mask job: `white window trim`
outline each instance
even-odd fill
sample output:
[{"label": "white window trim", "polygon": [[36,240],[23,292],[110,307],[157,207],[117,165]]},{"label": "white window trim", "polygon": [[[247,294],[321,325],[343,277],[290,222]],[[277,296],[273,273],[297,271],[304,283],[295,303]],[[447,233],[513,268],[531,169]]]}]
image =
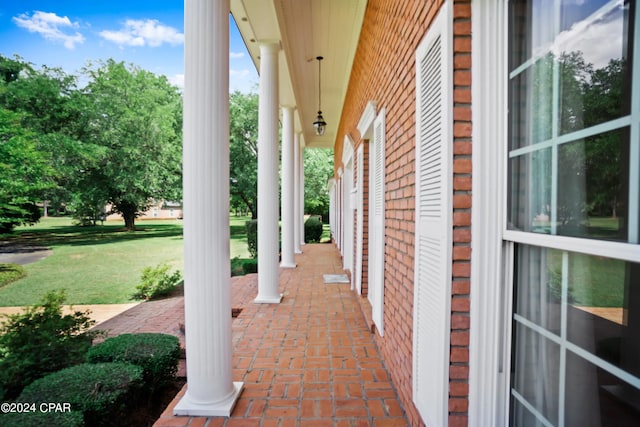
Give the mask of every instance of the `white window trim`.
[{"label": "white window trim", "polygon": [[[343,238],[341,252],[343,256],[343,269],[352,272],[353,268],[352,265],[354,257],[353,254],[353,240],[354,236],[353,227],[353,200],[352,196],[353,186],[353,163],[354,143],[347,134],[344,138],[342,162],[344,166],[344,170],[342,179],[343,187],[342,213],[343,217],[342,225],[343,229],[341,234]],[[354,285],[354,275],[350,274],[352,289]]]},{"label": "white window trim", "polygon": [[[469,401],[469,425],[484,425],[503,426],[508,424],[511,320],[511,297],[513,278],[507,276],[512,272],[514,243],[518,243],[619,259],[630,262],[640,262],[640,253],[636,242],[626,243],[523,232],[506,229],[506,175],[508,86],[507,51],[508,29],[508,0],[493,0],[472,3],[473,28],[472,55],[473,143],[482,149],[474,150],[473,158],[472,251],[471,282],[471,315]],[[632,108],[631,117],[618,119],[580,132],[580,137],[611,128],[629,124],[636,133],[640,132],[637,112]],[[631,194],[629,203],[634,206],[639,205],[632,197],[639,197],[636,192]],[[636,236],[637,223],[630,225],[630,234]],[[634,57],[640,55],[640,46],[636,45]],[[630,179],[634,179],[640,172],[636,169]],[[640,155],[635,151],[630,157],[637,159]],[[523,147],[518,153],[532,149]],[[575,134],[563,138],[576,138]],[[589,353],[582,356],[590,360]],[[573,352],[581,352],[577,347]],[[630,216],[637,217],[633,212]]]},{"label": "white window trim", "polygon": [[478,147],[473,154],[472,215],[471,302],[469,392],[469,425],[503,426],[508,424],[508,390],[510,322],[507,317],[510,311],[510,286],[506,290],[505,265],[508,257],[502,242],[505,225],[506,163],[505,155],[507,134],[507,87],[508,77],[507,58],[508,0],[472,1],[472,77],[472,120],[474,124],[472,138],[474,145]]},{"label": "white window trim", "polygon": [[362,139],[372,139],[372,135],[373,125],[376,115],[376,111],[377,101],[369,101],[366,106],[364,112],[363,112],[359,121],[357,127]]}]

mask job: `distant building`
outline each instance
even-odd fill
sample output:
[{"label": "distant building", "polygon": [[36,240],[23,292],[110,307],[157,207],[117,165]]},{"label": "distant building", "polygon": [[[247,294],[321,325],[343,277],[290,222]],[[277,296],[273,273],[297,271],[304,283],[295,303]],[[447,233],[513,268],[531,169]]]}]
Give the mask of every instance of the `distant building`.
[{"label": "distant building", "polygon": [[[147,220],[151,220],[155,219],[158,220],[179,219],[183,219],[183,207],[181,202],[165,201],[158,201],[150,206],[144,213],[140,215],[137,219]],[[105,220],[122,220],[122,215],[115,213],[107,216]],[[111,205],[107,205],[104,210],[108,212],[111,210]]]}]

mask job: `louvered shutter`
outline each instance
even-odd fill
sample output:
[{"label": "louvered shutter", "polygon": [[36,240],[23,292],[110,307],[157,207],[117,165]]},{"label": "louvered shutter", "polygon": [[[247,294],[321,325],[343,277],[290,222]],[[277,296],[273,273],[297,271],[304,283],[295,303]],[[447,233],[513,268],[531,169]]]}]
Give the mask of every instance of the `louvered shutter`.
[{"label": "louvered shutter", "polygon": [[370,236],[372,240],[371,254],[369,255],[370,263],[369,298],[372,305],[372,318],[380,334],[384,334],[383,314],[384,310],[384,247],[385,231],[384,227],[385,205],[384,183],[385,179],[385,112],[383,108],[374,121],[374,140],[372,149],[373,153],[373,173],[371,182],[373,183],[372,216],[369,220],[373,226]]},{"label": "louvered shutter", "polygon": [[358,294],[362,294],[362,276],[363,254],[363,222],[364,218],[363,207],[363,192],[364,179],[363,175],[364,171],[364,144],[361,144],[358,149],[357,154],[357,208],[356,219],[357,223],[356,246],[355,286]]},{"label": "louvered shutter", "polygon": [[413,399],[426,425],[442,426],[447,424],[448,412],[448,401],[450,322],[452,229],[451,218],[451,161],[451,92],[453,88],[451,83],[450,40],[446,30],[451,21],[447,13],[448,7],[446,2],[416,53],[416,201],[415,256],[413,354]]}]

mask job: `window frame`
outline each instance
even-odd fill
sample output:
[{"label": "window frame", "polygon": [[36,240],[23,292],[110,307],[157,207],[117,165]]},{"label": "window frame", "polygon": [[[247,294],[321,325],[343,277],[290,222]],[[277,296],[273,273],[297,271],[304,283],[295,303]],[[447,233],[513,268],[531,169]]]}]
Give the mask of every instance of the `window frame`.
[{"label": "window frame", "polygon": [[[512,297],[514,281],[514,252],[517,245],[523,244],[618,259],[630,262],[639,262],[638,221],[629,225],[629,242],[609,241],[518,231],[507,228],[507,196],[509,151],[507,125],[509,73],[508,68],[508,0],[495,0],[491,2],[474,2],[472,6],[473,26],[472,57],[474,81],[483,84],[472,84],[473,114],[473,141],[484,149],[474,150],[473,209],[471,295],[471,327],[469,395],[469,425],[509,425],[511,331],[513,322]],[[640,87],[632,93],[631,113],[627,116],[556,138],[565,142],[627,125],[630,127],[630,148],[630,182],[640,182]],[[638,188],[630,187],[628,216],[638,218]],[[592,357],[570,344],[572,352],[593,363]],[[635,42],[632,56],[640,62],[640,43]],[[640,67],[635,67],[633,81],[640,81]],[[624,379],[624,373],[615,373],[616,367],[608,368],[608,372]],[[640,6],[635,15],[636,29],[640,24]],[[533,151],[538,148],[524,147],[510,152]]]}]

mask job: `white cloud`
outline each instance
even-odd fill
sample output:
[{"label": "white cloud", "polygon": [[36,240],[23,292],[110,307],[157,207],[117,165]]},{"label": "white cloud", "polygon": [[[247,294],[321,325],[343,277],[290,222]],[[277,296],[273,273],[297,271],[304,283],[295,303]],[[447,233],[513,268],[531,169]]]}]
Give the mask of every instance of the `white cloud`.
[{"label": "white cloud", "polygon": [[34,11],[30,17],[28,13],[21,14],[13,18],[13,22],[20,27],[24,28],[31,32],[37,33],[41,35],[46,39],[56,42],[61,41],[67,49],[74,49],[76,45],[85,42],[85,37],[77,31],[73,34],[65,33],[64,29],[73,28],[78,28],[80,24],[71,21],[67,16],[61,17],[53,13],[38,11]]},{"label": "white cloud", "polygon": [[174,85],[181,89],[184,89],[184,74],[176,74],[176,75],[169,77],[168,78],[169,82]]},{"label": "white cloud", "polygon": [[124,27],[117,31],[105,30],[99,33],[101,37],[118,45],[123,46],[143,46],[158,47],[164,44],[178,45],[184,43],[184,34],[180,33],[177,29],[161,24],[159,21],[151,19],[143,20],[134,20],[130,19],[124,22]]},{"label": "white cloud", "polygon": [[590,17],[573,25],[569,30],[564,31],[557,36],[551,48],[552,53],[559,54],[563,52],[582,51],[585,61],[594,65],[595,69],[606,66],[611,59],[621,59],[623,44],[624,13],[622,0],[609,3],[606,7],[595,13]]},{"label": "white cloud", "polygon": [[255,92],[255,89],[257,84],[256,77],[256,73],[251,71],[250,69],[246,69],[238,70],[230,69],[230,91],[232,92],[236,90],[245,93]]},{"label": "white cloud", "polygon": [[242,78],[247,76],[250,74],[250,70],[247,69],[237,70],[230,69],[230,77],[235,78]]},{"label": "white cloud", "polygon": [[230,52],[230,58],[233,59],[243,58],[246,55],[242,52]]}]

